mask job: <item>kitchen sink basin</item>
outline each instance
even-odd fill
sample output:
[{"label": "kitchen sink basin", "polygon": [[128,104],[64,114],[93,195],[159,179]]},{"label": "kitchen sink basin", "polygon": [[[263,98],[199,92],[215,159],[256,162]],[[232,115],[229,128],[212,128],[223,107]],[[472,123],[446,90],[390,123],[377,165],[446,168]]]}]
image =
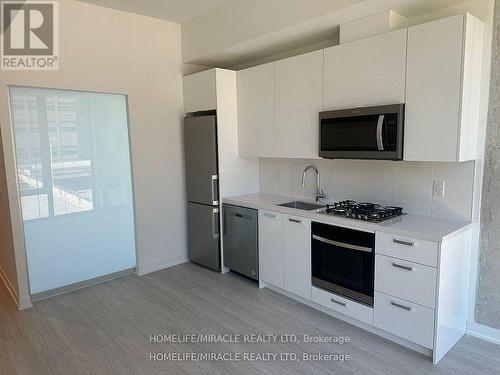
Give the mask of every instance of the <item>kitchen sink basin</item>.
[{"label": "kitchen sink basin", "polygon": [[292,201],[294,202],[290,202],[277,205],[280,206],[287,207],[291,208],[309,211],[310,210],[315,210],[324,207],[323,205],[322,205],[311,203],[296,201]]}]

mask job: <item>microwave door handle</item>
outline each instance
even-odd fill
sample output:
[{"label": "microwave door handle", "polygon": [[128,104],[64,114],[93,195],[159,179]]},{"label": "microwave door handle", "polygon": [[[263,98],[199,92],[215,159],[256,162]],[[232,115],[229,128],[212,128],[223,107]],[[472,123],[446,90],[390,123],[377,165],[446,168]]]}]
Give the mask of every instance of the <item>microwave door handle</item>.
[{"label": "microwave door handle", "polygon": [[377,146],[379,151],[384,151],[384,146],[382,137],[382,133],[385,115],[380,115],[378,119],[376,132],[377,142]]}]

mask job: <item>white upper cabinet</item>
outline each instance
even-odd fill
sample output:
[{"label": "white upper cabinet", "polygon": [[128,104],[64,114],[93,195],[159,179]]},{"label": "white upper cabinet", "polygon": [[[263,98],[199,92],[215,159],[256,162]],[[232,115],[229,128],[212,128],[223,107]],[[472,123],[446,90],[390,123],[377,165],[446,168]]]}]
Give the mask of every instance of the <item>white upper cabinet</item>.
[{"label": "white upper cabinet", "polygon": [[476,151],[480,88],[483,26],[481,22],[469,14],[465,14],[415,26],[409,29],[408,44],[408,60],[404,160],[427,161],[455,162],[476,159]]},{"label": "white upper cabinet", "polygon": [[193,112],[207,110],[213,110],[217,108],[216,91],[216,69],[211,69],[201,72],[183,77],[183,86],[184,108],[184,112]]},{"label": "white upper cabinet", "polygon": [[319,124],[318,115],[322,108],[323,68],[323,50],[321,50],[277,61],[275,67],[275,114],[276,136],[276,156],[288,158],[318,158],[319,130]]},{"label": "white upper cabinet", "polygon": [[274,84],[275,66],[273,62],[239,71],[237,73],[238,117],[238,130],[239,156],[256,157],[272,157],[276,156],[276,135],[274,117]]},{"label": "white upper cabinet", "polygon": [[[476,159],[483,38],[483,23],[470,15],[463,14],[334,46],[329,48],[250,68],[237,72],[238,128],[239,156],[252,157],[317,158],[319,141],[318,112],[337,109],[402,103],[406,104],[403,160],[415,161],[459,162]],[[185,79],[185,111],[215,108],[215,90],[210,84],[213,80],[202,80],[200,76],[197,81]]]},{"label": "white upper cabinet", "polygon": [[331,47],[324,50],[324,87],[323,110],[339,109],[366,106],[403,103],[405,98],[406,43],[407,37],[407,29],[403,29]]}]

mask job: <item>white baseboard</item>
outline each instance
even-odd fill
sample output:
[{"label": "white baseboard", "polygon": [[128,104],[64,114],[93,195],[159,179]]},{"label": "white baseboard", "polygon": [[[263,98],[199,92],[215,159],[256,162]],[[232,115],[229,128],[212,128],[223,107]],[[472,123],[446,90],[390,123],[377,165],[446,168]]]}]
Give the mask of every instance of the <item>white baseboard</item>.
[{"label": "white baseboard", "polygon": [[467,326],[466,334],[472,336],[476,337],[495,344],[500,345],[500,330],[490,327],[484,325],[476,322],[471,323],[469,322]]},{"label": "white baseboard", "polygon": [[136,273],[140,276],[153,272],[161,270],[170,267],[180,264],[188,262],[187,254],[182,255],[165,259],[165,260],[160,261],[144,265],[137,265],[136,269]]},{"label": "white baseboard", "polygon": [[18,308],[19,310],[23,310],[34,307],[29,296],[24,296],[26,297],[22,297],[19,299]]},{"label": "white baseboard", "polygon": [[0,266],[0,278],[4,283],[8,291],[15,303],[18,309],[18,310],[22,310],[33,307],[29,296],[25,296],[21,298],[20,299],[18,295],[3,269]]}]

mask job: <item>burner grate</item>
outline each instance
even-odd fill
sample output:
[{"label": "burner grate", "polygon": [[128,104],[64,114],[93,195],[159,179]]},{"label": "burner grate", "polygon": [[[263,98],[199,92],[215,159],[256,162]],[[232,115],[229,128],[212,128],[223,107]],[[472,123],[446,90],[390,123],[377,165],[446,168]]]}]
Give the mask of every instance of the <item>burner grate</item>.
[{"label": "burner grate", "polygon": [[403,214],[403,208],[395,206],[385,206],[378,204],[367,202],[358,202],[351,200],[346,200],[344,201],[336,202],[332,204],[328,204],[325,213],[329,215],[338,216],[354,219],[372,222],[379,222],[399,216]]}]

